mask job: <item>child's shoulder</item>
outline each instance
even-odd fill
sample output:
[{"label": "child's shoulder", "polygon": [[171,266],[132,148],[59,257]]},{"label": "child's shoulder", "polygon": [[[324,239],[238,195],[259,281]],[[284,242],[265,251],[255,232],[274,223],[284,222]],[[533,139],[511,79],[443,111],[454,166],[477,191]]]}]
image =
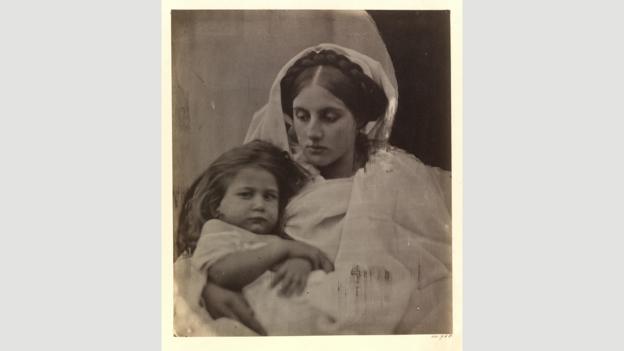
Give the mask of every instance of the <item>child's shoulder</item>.
[{"label": "child's shoulder", "polygon": [[207,233],[230,232],[234,231],[235,232],[240,232],[243,230],[238,227],[218,219],[211,219],[204,223],[202,227],[202,234]]},{"label": "child's shoulder", "polygon": [[218,236],[222,236],[235,237],[242,240],[252,240],[256,241],[260,239],[257,238],[269,237],[273,237],[275,235],[259,235],[255,233],[249,231],[243,228],[233,225],[221,220],[217,219],[213,219],[206,221],[202,228],[202,236],[209,235],[213,237]]},{"label": "child's shoulder", "polygon": [[278,235],[259,235],[239,227],[217,219],[211,219],[203,224],[200,241],[207,245],[214,247],[225,244],[231,245],[233,243],[243,248],[256,247],[253,245],[262,244],[266,244],[279,239]]}]

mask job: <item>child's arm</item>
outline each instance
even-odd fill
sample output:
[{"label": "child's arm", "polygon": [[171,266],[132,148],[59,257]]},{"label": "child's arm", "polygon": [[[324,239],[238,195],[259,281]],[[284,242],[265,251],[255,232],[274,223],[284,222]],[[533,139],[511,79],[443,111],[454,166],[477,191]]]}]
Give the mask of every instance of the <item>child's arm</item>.
[{"label": "child's arm", "polygon": [[282,238],[271,242],[260,248],[252,250],[240,251],[229,254],[217,261],[208,269],[208,276],[211,281],[223,287],[234,290],[239,290],[248,284],[252,282],[262,274],[276,264],[288,257],[288,249]]},{"label": "child's arm", "polygon": [[213,264],[208,270],[208,276],[210,280],[217,284],[230,289],[238,290],[250,283],[272,267],[286,259],[295,257],[308,259],[313,269],[323,269],[327,271],[333,270],[333,266],[331,262],[322,251],[314,247],[301,242],[276,238],[266,245],[258,249],[235,252],[225,256]]}]

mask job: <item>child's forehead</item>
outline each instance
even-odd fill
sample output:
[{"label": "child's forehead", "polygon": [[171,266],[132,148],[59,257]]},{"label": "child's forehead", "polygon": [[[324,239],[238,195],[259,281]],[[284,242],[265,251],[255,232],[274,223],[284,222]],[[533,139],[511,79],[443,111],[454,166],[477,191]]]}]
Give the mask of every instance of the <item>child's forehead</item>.
[{"label": "child's forehead", "polygon": [[245,186],[250,187],[258,186],[267,187],[278,189],[277,181],[275,177],[272,173],[261,167],[253,165],[249,165],[251,166],[246,166],[239,169],[233,177],[230,183],[230,186],[243,187]]}]

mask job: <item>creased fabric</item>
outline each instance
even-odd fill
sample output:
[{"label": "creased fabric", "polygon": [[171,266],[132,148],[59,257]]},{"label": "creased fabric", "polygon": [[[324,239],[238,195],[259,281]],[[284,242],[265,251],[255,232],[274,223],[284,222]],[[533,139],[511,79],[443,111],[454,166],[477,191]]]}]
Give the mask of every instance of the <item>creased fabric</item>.
[{"label": "creased fabric", "polygon": [[[351,187],[347,206],[341,216],[334,212],[330,217],[334,226],[323,227],[321,217],[337,209],[329,209],[325,212],[317,207],[318,202],[332,203],[334,197],[324,192],[323,180],[317,183],[300,196],[293,199],[287,209],[287,216],[309,218],[296,226],[287,227],[289,236],[318,245],[313,239],[317,229],[324,228],[326,237],[320,241],[334,260],[336,270],[328,274],[316,272],[310,277],[306,291],[301,297],[283,298],[267,287],[271,279],[256,281],[245,289],[245,294],[260,321],[271,335],[370,334],[410,333],[415,332],[447,332],[450,315],[451,241],[450,216],[435,171],[404,151],[393,149],[377,153],[365,168],[358,171],[351,181],[342,183]],[[318,209],[318,216],[303,216],[314,209]],[[327,181],[326,188],[332,188],[332,181]]]}]

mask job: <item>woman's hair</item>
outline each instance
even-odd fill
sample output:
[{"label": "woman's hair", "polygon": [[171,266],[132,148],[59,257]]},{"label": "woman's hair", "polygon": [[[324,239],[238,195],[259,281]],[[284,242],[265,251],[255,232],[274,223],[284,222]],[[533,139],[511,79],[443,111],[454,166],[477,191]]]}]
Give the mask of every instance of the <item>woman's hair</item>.
[{"label": "woman's hair", "polygon": [[217,210],[230,183],[240,170],[250,167],[257,167],[265,170],[274,176],[279,190],[278,215],[280,219],[284,209],[289,199],[299,191],[309,178],[309,173],[290,158],[289,154],[270,143],[259,140],[255,140],[225,152],[214,161],[205,172],[201,174],[191,186],[186,194],[180,216],[177,237],[178,254],[185,252],[193,252],[199,238],[203,224],[210,219],[217,218]]},{"label": "woman's hair", "polygon": [[[350,61],[346,56],[339,54],[332,50],[322,50],[318,52],[313,51],[300,58],[289,68],[280,82],[282,111],[289,116],[293,118],[293,101],[302,90],[313,83],[326,89],[343,102],[353,115],[359,128],[363,127],[367,123],[376,120],[385,114],[388,104],[388,99],[383,89],[371,78],[365,74],[360,66]],[[358,134],[356,149],[360,157],[367,156],[368,152],[367,138],[363,134]]]}]

